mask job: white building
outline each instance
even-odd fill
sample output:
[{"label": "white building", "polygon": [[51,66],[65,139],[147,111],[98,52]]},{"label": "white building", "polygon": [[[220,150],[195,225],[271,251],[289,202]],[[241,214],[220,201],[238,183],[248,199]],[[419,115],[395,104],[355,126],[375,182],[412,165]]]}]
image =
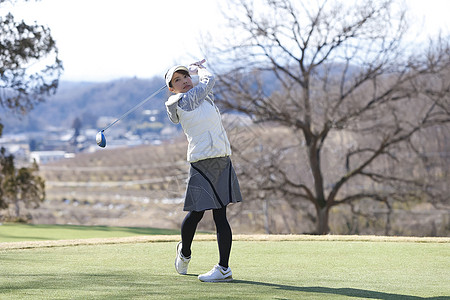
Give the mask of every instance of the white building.
[{"label": "white building", "polygon": [[41,164],[45,164],[51,162],[57,161],[66,158],[70,158],[74,157],[74,154],[70,153],[66,153],[65,151],[34,151],[30,153],[30,162],[36,161],[36,163]]}]

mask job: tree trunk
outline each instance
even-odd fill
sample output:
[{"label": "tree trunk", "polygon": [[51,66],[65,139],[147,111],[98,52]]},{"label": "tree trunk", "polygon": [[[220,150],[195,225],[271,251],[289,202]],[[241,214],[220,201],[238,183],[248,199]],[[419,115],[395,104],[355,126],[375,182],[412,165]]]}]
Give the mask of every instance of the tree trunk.
[{"label": "tree trunk", "polygon": [[269,200],[265,199],[263,201],[264,222],[264,226],[266,234],[270,234],[271,233],[270,230],[269,213],[268,210],[268,201]]},{"label": "tree trunk", "polygon": [[16,218],[19,218],[20,214],[20,207],[19,202],[16,198],[15,204],[14,202],[15,206],[15,214]]},{"label": "tree trunk", "polygon": [[317,234],[322,235],[328,234],[329,232],[328,218],[329,216],[329,208],[328,206],[322,207],[316,206],[317,216]]}]

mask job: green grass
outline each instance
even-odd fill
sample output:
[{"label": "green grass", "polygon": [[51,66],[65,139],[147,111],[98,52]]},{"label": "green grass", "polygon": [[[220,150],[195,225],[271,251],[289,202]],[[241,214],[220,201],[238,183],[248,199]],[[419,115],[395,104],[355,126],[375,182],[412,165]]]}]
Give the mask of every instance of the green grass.
[{"label": "green grass", "polygon": [[0,299],[393,299],[450,299],[450,243],[416,242],[341,241],[314,241],[301,239],[289,241],[234,241],[230,263],[235,280],[231,283],[201,283],[195,276],[208,270],[219,260],[216,241],[193,241],[193,256],[187,276],[177,275],[173,266],[176,242],[162,242],[65,246],[41,248],[0,250]]},{"label": "green grass", "polygon": [[0,226],[0,242],[38,241],[53,240],[79,239],[98,238],[125,237],[130,236],[153,235],[170,235],[179,234],[179,231],[175,230],[149,228],[129,227],[86,226],[72,225],[39,225],[6,223]]}]

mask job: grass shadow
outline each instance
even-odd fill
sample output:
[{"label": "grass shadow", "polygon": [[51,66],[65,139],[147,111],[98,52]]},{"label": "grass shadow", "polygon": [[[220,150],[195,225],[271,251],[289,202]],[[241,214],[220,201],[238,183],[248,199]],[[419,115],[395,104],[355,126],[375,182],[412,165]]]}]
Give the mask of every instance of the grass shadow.
[{"label": "grass shadow", "polygon": [[345,288],[315,287],[302,287],[298,286],[284,285],[269,283],[253,281],[241,280],[233,280],[233,283],[244,284],[258,285],[270,287],[291,291],[312,293],[323,294],[338,295],[359,298],[375,299],[390,300],[417,300],[421,299],[436,300],[450,300],[450,297],[446,296],[432,297],[422,297],[407,295],[389,293],[367,290],[352,288]]},{"label": "grass shadow", "polygon": [[[17,277],[17,279],[9,282],[0,282],[0,299],[13,299],[20,298],[25,295],[32,298],[41,299],[97,299],[101,300],[118,299],[131,299],[138,298],[143,299],[147,297],[159,298],[163,298],[165,291],[156,288],[154,282],[158,280],[157,276],[140,277],[140,274],[136,274],[125,272],[116,274],[88,272],[86,273],[71,273],[64,275],[52,273],[28,274],[8,274],[7,277],[13,278]],[[51,297],[50,294],[58,294],[56,298]]]}]

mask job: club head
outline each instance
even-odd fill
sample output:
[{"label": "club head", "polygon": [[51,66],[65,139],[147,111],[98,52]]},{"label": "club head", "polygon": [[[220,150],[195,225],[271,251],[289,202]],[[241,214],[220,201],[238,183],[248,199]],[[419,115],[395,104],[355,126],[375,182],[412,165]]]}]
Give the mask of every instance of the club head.
[{"label": "club head", "polygon": [[97,133],[96,138],[97,145],[103,148],[106,146],[106,139],[102,131],[101,131]]}]

